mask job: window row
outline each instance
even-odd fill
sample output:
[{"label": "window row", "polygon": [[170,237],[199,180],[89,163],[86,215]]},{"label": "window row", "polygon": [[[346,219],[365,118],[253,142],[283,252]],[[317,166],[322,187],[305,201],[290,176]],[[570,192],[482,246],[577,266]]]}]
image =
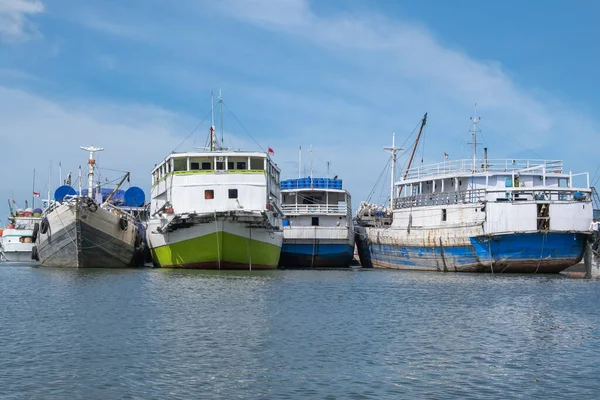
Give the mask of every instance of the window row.
[{"label": "window row", "polygon": [[[204,197],[206,200],[210,200],[214,199],[214,190],[210,189],[206,189],[204,193]],[[231,199],[237,199],[238,197],[238,189],[228,189],[228,198]]]}]

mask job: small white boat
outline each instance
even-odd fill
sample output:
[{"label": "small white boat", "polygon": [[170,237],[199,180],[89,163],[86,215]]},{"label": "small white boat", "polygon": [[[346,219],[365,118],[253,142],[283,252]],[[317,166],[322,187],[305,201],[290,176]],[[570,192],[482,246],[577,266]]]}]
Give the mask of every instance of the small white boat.
[{"label": "small white boat", "polygon": [[34,245],[34,240],[33,236],[35,224],[41,221],[40,217],[34,217],[32,212],[27,209],[25,213],[19,212],[22,210],[17,210],[17,213],[9,218],[9,224],[2,230],[0,230],[0,261],[31,263],[33,262],[31,255],[32,249]]}]

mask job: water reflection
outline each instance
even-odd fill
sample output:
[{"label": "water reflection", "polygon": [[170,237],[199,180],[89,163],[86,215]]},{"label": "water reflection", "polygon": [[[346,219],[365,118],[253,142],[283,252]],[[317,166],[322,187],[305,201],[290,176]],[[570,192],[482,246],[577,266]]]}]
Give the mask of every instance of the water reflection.
[{"label": "water reflection", "polygon": [[559,276],[506,276],[467,274],[444,274],[392,271],[210,271],[154,269],[132,270],[69,270],[38,268],[0,268],[0,288],[5,306],[0,309],[0,335],[5,345],[0,347],[0,398],[199,398],[262,398],[333,397],[337,398],[548,397],[556,393],[587,398],[600,390],[595,375],[599,366],[596,355],[600,349],[598,300],[600,282],[575,280]]}]

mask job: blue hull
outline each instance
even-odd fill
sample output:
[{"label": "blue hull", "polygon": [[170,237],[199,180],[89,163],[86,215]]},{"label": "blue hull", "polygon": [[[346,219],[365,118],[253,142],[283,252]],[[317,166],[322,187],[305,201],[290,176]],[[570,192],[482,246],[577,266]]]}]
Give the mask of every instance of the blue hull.
[{"label": "blue hull", "polygon": [[[466,272],[506,272],[529,273],[557,273],[581,261],[588,235],[584,233],[550,232],[546,233],[536,232],[474,237],[470,239],[470,245],[451,247],[417,247],[385,244],[367,243],[369,251],[359,252],[362,264],[385,268]],[[366,239],[357,235],[357,241]],[[359,249],[366,244],[359,243]]]},{"label": "blue hull", "polygon": [[322,244],[318,242],[314,244],[300,243],[283,243],[279,265],[280,267],[297,268],[332,267],[349,267],[353,256],[354,250],[352,246],[346,243],[334,244]]}]

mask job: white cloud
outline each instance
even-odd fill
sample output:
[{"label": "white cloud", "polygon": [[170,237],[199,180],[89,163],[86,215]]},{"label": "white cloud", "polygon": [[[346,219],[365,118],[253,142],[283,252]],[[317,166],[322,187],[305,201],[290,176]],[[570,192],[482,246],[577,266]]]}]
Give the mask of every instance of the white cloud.
[{"label": "white cloud", "polygon": [[[11,197],[13,190],[16,200],[23,204],[23,200],[31,198],[32,169],[36,169],[37,180],[36,189],[47,193],[48,167],[52,163],[51,189],[57,187],[59,182],[57,166],[60,160],[63,167],[63,178],[69,170],[76,176],[78,165],[85,167],[86,154],[78,147],[92,145],[104,147],[105,151],[98,154],[98,164],[100,168],[132,171],[132,183],[141,186],[148,194],[151,168],[182,141],[181,132],[188,132],[198,121],[184,115],[180,115],[151,105],[145,105],[93,102],[82,100],[58,101],[23,91],[0,86],[0,142],[2,146],[2,156],[0,160],[0,171],[4,171],[0,188],[1,210],[6,211],[6,199]],[[120,173],[106,170],[105,174],[113,178]]]},{"label": "white cloud", "polygon": [[0,0],[0,42],[17,42],[27,40],[39,34],[38,30],[35,24],[30,21],[30,16],[44,12],[44,6],[42,2],[38,0]]}]

